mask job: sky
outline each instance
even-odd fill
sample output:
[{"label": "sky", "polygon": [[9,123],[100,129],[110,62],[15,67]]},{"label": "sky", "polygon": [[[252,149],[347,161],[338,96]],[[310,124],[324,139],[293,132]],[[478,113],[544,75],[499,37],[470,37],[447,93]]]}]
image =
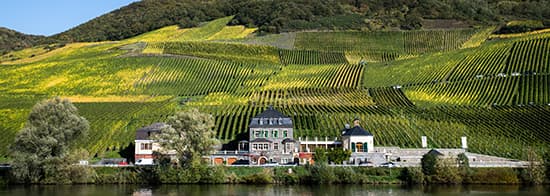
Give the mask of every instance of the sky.
[{"label": "sky", "polygon": [[2,0],[0,7],[0,27],[4,27],[18,31],[26,34],[43,35],[51,35],[59,33],[86,22],[94,18],[131,3],[138,0]]}]

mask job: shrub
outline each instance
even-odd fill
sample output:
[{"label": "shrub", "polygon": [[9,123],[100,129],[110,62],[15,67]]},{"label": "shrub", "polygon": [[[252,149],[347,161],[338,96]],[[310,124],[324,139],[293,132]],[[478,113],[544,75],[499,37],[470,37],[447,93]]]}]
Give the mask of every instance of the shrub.
[{"label": "shrub", "polygon": [[424,184],[425,180],[425,177],[423,171],[422,173],[422,168],[416,167],[408,167],[403,169],[401,174],[400,179],[404,181],[409,184]]},{"label": "shrub", "polygon": [[456,160],[450,159],[442,159],[437,161],[435,169],[435,175],[433,175],[431,179],[433,183],[452,184],[460,184],[462,181],[462,176],[461,176],[458,168],[454,162]]},{"label": "shrub", "polygon": [[243,182],[247,183],[248,184],[269,184],[273,183],[273,180],[272,175],[269,169],[264,169],[262,172],[249,175],[243,177]]},{"label": "shrub", "polygon": [[[284,184],[297,184],[300,182],[300,178],[296,172],[295,173],[294,168],[290,168],[285,167],[283,168],[275,168],[274,171],[274,179],[275,183]],[[292,173],[288,173],[289,168],[290,169],[292,169],[293,172]]]},{"label": "shrub", "polygon": [[469,179],[471,181],[465,182],[472,184],[517,184],[520,182],[517,173],[511,168],[472,168],[472,174]]},{"label": "shrub", "polygon": [[421,160],[422,172],[426,175],[432,175],[436,173],[436,167],[435,169],[437,162],[437,155],[430,153],[424,154]]},{"label": "shrub", "polygon": [[202,183],[214,184],[225,183],[226,181],[226,177],[225,168],[221,166],[216,166],[214,167],[209,167],[203,170],[200,181]]},{"label": "shrub", "polygon": [[354,170],[350,167],[335,167],[331,169],[333,169],[333,172],[336,178],[334,183],[351,184],[359,183],[358,176]]}]

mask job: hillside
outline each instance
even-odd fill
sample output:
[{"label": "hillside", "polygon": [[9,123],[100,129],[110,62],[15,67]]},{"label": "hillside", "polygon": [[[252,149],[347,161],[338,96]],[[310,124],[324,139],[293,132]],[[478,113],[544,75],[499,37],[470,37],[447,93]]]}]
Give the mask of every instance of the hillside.
[{"label": "hillside", "polygon": [[[451,0],[394,0],[390,1],[368,0],[330,0],[324,1],[304,0],[264,1],[236,0],[143,0],[128,5],[98,17],[66,31],[49,37],[50,43],[112,41],[130,38],[165,26],[176,25],[183,28],[195,27],[203,22],[226,16],[236,16],[229,24],[258,28],[260,33],[267,33],[290,32],[302,30],[367,30],[423,29],[464,28],[473,26],[502,24],[506,21],[515,20],[533,20],[542,21],[543,25],[550,26],[550,4],[549,0],[525,1],[497,1],[477,0],[473,1]],[[34,46],[41,43],[29,38],[24,43],[18,38],[5,39],[1,46],[7,46],[8,51]]]},{"label": "hillside", "polygon": [[10,51],[16,50],[20,50],[22,49],[31,47],[41,43],[44,41],[45,37],[43,36],[28,35],[9,29],[1,27],[0,28],[0,55],[3,55]]},{"label": "hillside", "polygon": [[420,147],[420,136],[426,135],[430,146],[441,148],[460,147],[460,136],[468,136],[469,151],[480,153],[523,159],[523,146],[534,146],[541,151],[550,150],[550,104],[548,76],[550,72],[550,33],[546,30],[528,33],[493,36],[494,26],[460,29],[409,31],[359,31],[293,32],[260,36],[252,34],[256,29],[243,26],[225,26],[235,20],[230,15],[192,28],[181,29],[176,26],[168,26],[131,38],[114,42],[90,42],[74,43],[30,57],[1,63],[0,70],[0,155],[4,155],[15,134],[23,125],[31,107],[39,100],[53,96],[63,96],[75,102],[81,114],[91,122],[91,135],[80,142],[80,146],[89,150],[92,155],[100,156],[107,151],[117,151],[131,144],[136,129],[154,122],[163,121],[177,109],[196,107],[214,116],[218,138],[225,142],[241,139],[247,130],[250,118],[271,105],[292,118],[295,124],[294,138],[338,137],[343,126],[356,117],[362,118],[363,126],[374,134],[376,146]]}]

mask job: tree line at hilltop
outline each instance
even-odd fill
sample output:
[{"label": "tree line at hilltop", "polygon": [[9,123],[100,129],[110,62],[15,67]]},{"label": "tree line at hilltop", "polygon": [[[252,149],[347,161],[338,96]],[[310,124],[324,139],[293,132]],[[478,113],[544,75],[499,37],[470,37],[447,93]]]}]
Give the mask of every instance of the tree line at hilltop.
[{"label": "tree line at hilltop", "polygon": [[44,43],[59,42],[82,42],[112,40],[119,40],[131,37],[166,26],[176,24],[183,28],[198,26],[202,22],[226,16],[235,15],[232,25],[245,25],[249,27],[258,27],[260,32],[273,33],[301,30],[366,29],[372,30],[383,29],[418,29],[422,27],[424,19],[453,19],[465,22],[469,24],[498,24],[504,21],[520,19],[542,20],[547,27],[550,22],[550,0],[511,1],[485,0],[389,0],[382,1],[371,0],[235,0],[142,0],[100,16],[85,23],[61,33],[47,38],[32,36],[23,36],[23,39],[18,39],[14,36],[0,39],[1,46],[0,53]]}]

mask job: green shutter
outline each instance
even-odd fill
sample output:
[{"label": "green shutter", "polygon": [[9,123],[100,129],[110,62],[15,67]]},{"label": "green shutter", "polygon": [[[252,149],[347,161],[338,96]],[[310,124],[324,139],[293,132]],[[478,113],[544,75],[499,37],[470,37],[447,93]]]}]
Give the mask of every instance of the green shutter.
[{"label": "green shutter", "polygon": [[363,144],[363,152],[368,152],[368,146],[366,142],[364,143]]},{"label": "green shutter", "polygon": [[356,146],[354,142],[352,142],[351,145],[352,152],[355,152],[356,150]]}]

